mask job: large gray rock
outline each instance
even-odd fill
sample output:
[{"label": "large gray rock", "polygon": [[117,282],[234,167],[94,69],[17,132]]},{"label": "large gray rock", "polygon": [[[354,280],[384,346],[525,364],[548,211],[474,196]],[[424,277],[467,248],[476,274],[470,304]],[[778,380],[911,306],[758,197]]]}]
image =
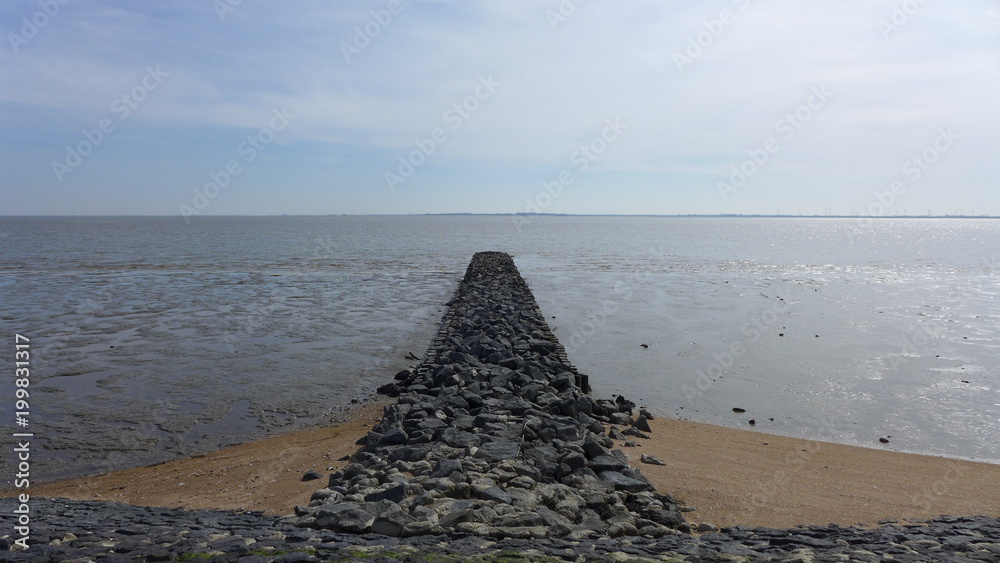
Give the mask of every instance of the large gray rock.
[{"label": "large gray rock", "polygon": [[447,428],[441,434],[439,441],[453,447],[462,448],[478,446],[481,440],[481,438],[475,434],[454,428]]},{"label": "large gray rock", "polygon": [[603,471],[598,474],[602,480],[612,485],[617,490],[631,492],[639,492],[653,489],[652,485],[646,480],[642,480],[617,471]]},{"label": "large gray rock", "polygon": [[316,519],[315,523],[318,528],[329,529],[335,531],[361,533],[368,531],[375,518],[374,514],[364,509],[363,505],[343,503],[322,505],[318,508],[314,515]]},{"label": "large gray rock", "polygon": [[462,472],[463,469],[461,461],[453,459],[439,459],[435,464],[430,477],[438,478],[447,477],[456,472]]},{"label": "large gray rock", "polygon": [[512,500],[511,496],[503,489],[496,486],[491,486],[478,493],[479,498],[504,504],[511,504]]},{"label": "large gray rock", "polygon": [[416,522],[416,518],[401,510],[386,513],[376,517],[371,526],[371,532],[388,536],[403,536],[406,525]]},{"label": "large gray rock", "polygon": [[401,483],[386,489],[368,494],[365,498],[366,502],[377,502],[382,500],[386,500],[395,503],[401,502],[406,496],[406,485]]},{"label": "large gray rock", "polygon": [[482,443],[479,447],[474,457],[486,460],[488,462],[494,463],[499,461],[513,459],[517,454],[519,450],[519,444],[513,440],[505,439],[494,439],[491,441]]}]

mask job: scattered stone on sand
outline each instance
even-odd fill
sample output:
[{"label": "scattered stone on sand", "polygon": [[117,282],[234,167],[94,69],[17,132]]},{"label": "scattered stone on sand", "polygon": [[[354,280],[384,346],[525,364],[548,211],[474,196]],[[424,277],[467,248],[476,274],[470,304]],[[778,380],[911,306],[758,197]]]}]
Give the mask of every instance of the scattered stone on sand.
[{"label": "scattered stone on sand", "polygon": [[321,479],[323,478],[323,475],[318,472],[314,470],[310,470],[305,472],[300,481],[309,481]]},{"label": "scattered stone on sand", "polygon": [[642,454],[639,460],[643,463],[662,466],[664,466],[667,464],[659,458],[646,454]]}]

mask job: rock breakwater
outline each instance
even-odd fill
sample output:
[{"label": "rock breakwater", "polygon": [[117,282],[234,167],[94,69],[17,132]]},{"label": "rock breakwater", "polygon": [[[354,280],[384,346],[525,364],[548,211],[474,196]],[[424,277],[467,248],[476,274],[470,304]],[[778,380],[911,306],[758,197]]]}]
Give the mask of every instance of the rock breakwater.
[{"label": "rock breakwater", "polygon": [[604,424],[634,424],[631,401],[596,400],[589,395],[588,379],[570,364],[564,350],[549,328],[530,290],[507,253],[484,252],[474,255],[425,360],[415,369],[402,371],[385,391],[398,397],[395,403],[386,407],[381,421],[363,440],[363,448],[352,465],[331,475],[328,486],[315,492],[308,506],[299,506],[287,521],[297,526],[393,536],[456,533],[519,538],[562,537],[572,539],[642,535],[656,537],[673,534],[683,522],[675,499],[658,493],[642,474],[630,468],[625,454],[614,448]]}]

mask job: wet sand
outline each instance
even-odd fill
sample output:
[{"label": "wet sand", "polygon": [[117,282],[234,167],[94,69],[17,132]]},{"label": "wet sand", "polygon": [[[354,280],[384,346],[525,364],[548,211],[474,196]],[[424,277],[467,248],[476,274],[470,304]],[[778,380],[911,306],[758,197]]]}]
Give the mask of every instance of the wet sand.
[{"label": "wet sand", "polygon": [[[872,525],[884,520],[925,519],[943,514],[1000,516],[1000,466],[804,440],[676,420],[653,419],[651,440],[636,439],[640,446],[621,448],[661,492],[671,494],[695,510],[684,515],[691,522],[709,522],[719,527],[737,525],[779,527],[814,524]],[[337,460],[358,450],[355,443],[380,417],[385,400],[364,402],[349,422],[332,427],[301,431],[223,449],[217,452],[151,466],[33,486],[30,495],[124,502],[137,505],[262,511],[277,515],[290,514],[295,504],[307,504],[312,492],[326,485],[326,474],[349,463]],[[644,452],[666,462],[665,467],[638,462]],[[325,475],[323,479],[303,482],[300,477],[310,469]],[[7,489],[0,496],[13,496]]]}]

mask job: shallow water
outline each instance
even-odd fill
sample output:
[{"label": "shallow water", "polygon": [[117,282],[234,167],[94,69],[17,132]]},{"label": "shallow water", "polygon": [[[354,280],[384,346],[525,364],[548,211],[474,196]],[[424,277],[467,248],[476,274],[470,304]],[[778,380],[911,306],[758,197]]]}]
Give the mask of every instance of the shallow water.
[{"label": "shallow water", "polygon": [[[150,463],[334,419],[351,400],[365,395],[410,363],[407,352],[422,355],[473,252],[490,249],[510,252],[573,361],[603,396],[619,392],[661,413],[742,428],[755,418],[756,430],[884,448],[1000,462],[1000,338],[996,248],[1000,247],[1000,220],[892,220],[724,218],[503,217],[433,217],[325,217],[203,218],[188,225],[178,218],[0,218],[0,299],[6,332],[31,336],[33,369],[31,422],[41,454],[32,469],[47,478]],[[14,388],[4,379],[0,394],[12,398]]]}]

